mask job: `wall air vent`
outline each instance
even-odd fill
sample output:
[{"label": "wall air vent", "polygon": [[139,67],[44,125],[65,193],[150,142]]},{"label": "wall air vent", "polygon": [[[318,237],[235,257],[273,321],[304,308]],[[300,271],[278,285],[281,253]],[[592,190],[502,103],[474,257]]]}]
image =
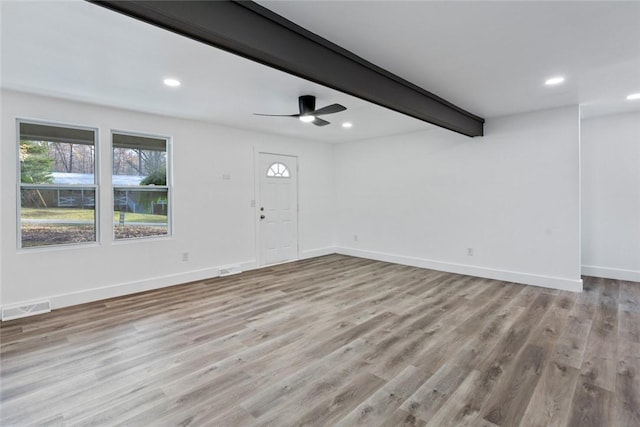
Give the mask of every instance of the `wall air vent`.
[{"label": "wall air vent", "polygon": [[2,321],[6,321],[35,315],[47,313],[51,311],[51,302],[48,300],[15,306],[11,306],[3,307],[2,310],[1,317]]},{"label": "wall air vent", "polygon": [[231,266],[221,267],[219,270],[219,276],[222,277],[241,273],[242,271],[241,267],[238,265],[233,265]]}]

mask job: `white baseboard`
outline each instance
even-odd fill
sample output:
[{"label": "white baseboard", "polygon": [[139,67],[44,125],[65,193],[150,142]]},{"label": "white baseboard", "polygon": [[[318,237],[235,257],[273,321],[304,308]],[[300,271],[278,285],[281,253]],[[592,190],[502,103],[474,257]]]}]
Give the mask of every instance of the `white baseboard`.
[{"label": "white baseboard", "polygon": [[640,271],[596,266],[582,265],[581,271],[583,275],[604,278],[637,282],[640,282]]},{"label": "white baseboard", "polygon": [[[46,296],[41,299],[47,299],[51,301],[51,308],[55,309],[127,295],[206,279],[214,277],[218,277],[220,272],[219,267],[212,267],[203,269],[129,282],[103,287],[84,290],[70,293]],[[255,269],[256,261],[248,261],[239,263],[243,270]],[[11,307],[23,304],[22,302],[19,302],[10,304]]]},{"label": "white baseboard", "polygon": [[259,265],[257,261],[252,261],[248,263],[241,264],[243,271],[253,270],[261,268],[270,267],[289,263],[298,261],[332,254],[336,254],[336,248],[332,246],[323,248],[301,251],[296,259],[281,261],[275,263],[264,265]]},{"label": "white baseboard", "polygon": [[[570,291],[578,292],[582,291],[582,280],[577,280],[501,270],[432,260],[357,249],[344,247],[324,247],[300,252],[299,259],[307,259],[336,253],[411,266],[512,282]],[[162,288],[219,276],[219,266],[204,269],[135,281],[70,293],[42,297],[51,301],[51,308],[55,309]],[[633,281],[640,281],[640,272],[629,270],[612,269],[600,267],[582,266],[582,273],[586,275]],[[238,263],[243,271],[253,270],[260,267],[255,259]],[[15,306],[25,304],[25,302],[15,302],[1,307]]]},{"label": "white baseboard", "polygon": [[240,263],[240,268],[241,266],[242,271],[246,271],[253,270],[259,268],[259,266],[256,259]]},{"label": "white baseboard", "polygon": [[69,306],[132,294],[166,287],[210,278],[219,276],[219,268],[207,268],[193,271],[123,283],[105,287],[89,289],[81,291],[66,294],[62,294],[49,297],[52,303],[52,309],[56,309]]},{"label": "white baseboard", "polygon": [[577,292],[582,292],[582,280],[547,276],[528,273],[510,271],[432,260],[414,257],[402,256],[379,252],[342,247],[336,247],[336,253],[417,267],[473,276],[542,287]]},{"label": "white baseboard", "polygon": [[301,251],[299,255],[299,260],[307,259],[312,258],[328,255],[336,253],[336,247],[332,246],[330,247],[320,248],[311,250]]}]

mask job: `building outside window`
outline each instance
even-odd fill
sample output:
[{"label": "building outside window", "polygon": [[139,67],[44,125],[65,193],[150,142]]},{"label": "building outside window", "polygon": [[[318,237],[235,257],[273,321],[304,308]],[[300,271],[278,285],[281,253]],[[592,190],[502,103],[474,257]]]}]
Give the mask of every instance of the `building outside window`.
[{"label": "building outside window", "polygon": [[168,138],[162,137],[112,132],[112,174],[114,229],[114,236],[115,240],[169,235],[170,194],[169,177],[168,147],[169,143]]},{"label": "building outside window", "polygon": [[97,204],[96,161],[96,144],[97,130],[93,128],[18,120],[19,150],[19,247],[26,248],[94,242],[97,240],[96,213]]}]

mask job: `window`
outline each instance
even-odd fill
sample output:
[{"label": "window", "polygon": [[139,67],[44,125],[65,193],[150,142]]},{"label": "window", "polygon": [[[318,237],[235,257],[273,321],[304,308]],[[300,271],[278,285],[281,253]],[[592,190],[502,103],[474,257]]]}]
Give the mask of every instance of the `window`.
[{"label": "window", "polygon": [[112,137],[113,168],[112,173],[113,197],[114,234],[115,239],[125,239],[169,235],[170,192],[167,155],[168,139],[160,137],[135,135],[113,132]]},{"label": "window", "polygon": [[96,242],[96,214],[97,188],[95,178],[96,150],[96,129],[48,124],[18,120],[19,148],[20,198],[19,196],[20,222],[19,245],[23,248],[91,242]]},{"label": "window", "polygon": [[278,163],[274,163],[268,168],[267,173],[267,177],[290,178],[290,174],[289,170],[286,165],[282,163],[276,162]]}]

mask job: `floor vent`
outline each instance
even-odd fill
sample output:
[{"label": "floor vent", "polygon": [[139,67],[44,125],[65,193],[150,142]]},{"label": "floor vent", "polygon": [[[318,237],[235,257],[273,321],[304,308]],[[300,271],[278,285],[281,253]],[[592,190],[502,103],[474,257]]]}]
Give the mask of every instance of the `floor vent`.
[{"label": "floor vent", "polygon": [[220,268],[219,271],[219,275],[222,277],[241,273],[242,271],[239,265],[235,265],[233,266],[229,266]]},{"label": "floor vent", "polygon": [[47,300],[24,305],[8,307],[3,307],[1,317],[2,321],[4,321],[26,317],[50,312],[51,310],[51,302]]}]

